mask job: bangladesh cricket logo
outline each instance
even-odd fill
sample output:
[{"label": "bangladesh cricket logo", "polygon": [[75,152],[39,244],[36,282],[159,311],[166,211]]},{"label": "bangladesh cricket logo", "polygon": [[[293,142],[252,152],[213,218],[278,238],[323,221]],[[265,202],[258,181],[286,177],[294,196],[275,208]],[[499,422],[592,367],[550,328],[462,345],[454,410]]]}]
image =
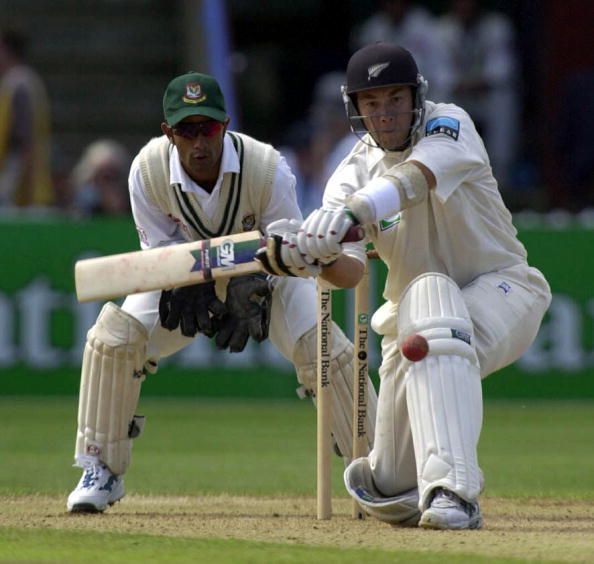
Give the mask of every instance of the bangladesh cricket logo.
[{"label": "bangladesh cricket logo", "polygon": [[206,95],[203,95],[200,83],[195,82],[191,82],[186,84],[186,90],[185,94],[182,98],[185,103],[196,104],[202,102],[206,99]]}]

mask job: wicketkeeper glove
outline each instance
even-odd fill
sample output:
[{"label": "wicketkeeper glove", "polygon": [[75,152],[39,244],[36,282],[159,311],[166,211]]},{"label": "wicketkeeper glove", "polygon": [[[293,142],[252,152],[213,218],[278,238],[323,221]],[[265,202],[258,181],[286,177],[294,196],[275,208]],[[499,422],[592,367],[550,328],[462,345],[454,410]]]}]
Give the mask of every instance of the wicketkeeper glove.
[{"label": "wicketkeeper glove", "polygon": [[268,336],[272,298],[272,289],[266,275],[260,274],[254,274],[233,278],[229,281],[225,304],[227,312],[221,321],[219,330],[215,339],[216,344],[219,349],[229,348],[230,352],[241,352],[245,347],[250,336],[257,342],[265,340]]},{"label": "wicketkeeper glove", "polygon": [[215,334],[217,329],[217,320],[226,313],[225,305],[216,297],[214,281],[168,290],[164,290],[161,295],[159,305],[159,316],[162,327],[172,331],[181,326],[181,333],[187,337],[194,337],[198,331],[211,339]]}]

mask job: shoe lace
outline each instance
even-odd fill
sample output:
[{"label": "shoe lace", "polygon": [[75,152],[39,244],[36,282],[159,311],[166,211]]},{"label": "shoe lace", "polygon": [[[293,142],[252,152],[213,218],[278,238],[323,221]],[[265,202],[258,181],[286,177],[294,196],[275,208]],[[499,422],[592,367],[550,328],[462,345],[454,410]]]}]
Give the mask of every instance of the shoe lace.
[{"label": "shoe lace", "polygon": [[93,486],[95,482],[99,479],[100,471],[100,466],[95,464],[86,467],[83,475],[83,479],[82,488],[89,488]]}]

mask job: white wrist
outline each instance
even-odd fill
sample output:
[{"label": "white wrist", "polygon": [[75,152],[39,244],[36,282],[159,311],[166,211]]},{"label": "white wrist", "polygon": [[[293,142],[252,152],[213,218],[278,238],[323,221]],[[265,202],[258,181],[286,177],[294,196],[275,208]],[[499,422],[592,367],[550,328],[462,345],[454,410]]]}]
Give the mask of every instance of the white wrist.
[{"label": "white wrist", "polygon": [[363,224],[376,222],[382,219],[393,216],[401,210],[401,204],[399,192],[395,185],[391,181],[384,177],[377,177],[372,180],[363,188],[351,196],[350,200],[347,204],[359,221]]}]

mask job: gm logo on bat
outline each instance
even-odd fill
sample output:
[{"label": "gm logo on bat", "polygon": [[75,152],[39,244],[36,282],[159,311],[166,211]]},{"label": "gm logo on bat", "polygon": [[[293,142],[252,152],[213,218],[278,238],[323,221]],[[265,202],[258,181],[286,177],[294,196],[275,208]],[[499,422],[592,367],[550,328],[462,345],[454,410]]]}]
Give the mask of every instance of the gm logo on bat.
[{"label": "gm logo on bat", "polygon": [[221,268],[225,270],[235,268],[235,257],[234,242],[231,240],[225,240],[217,249],[217,254],[218,262]]}]

